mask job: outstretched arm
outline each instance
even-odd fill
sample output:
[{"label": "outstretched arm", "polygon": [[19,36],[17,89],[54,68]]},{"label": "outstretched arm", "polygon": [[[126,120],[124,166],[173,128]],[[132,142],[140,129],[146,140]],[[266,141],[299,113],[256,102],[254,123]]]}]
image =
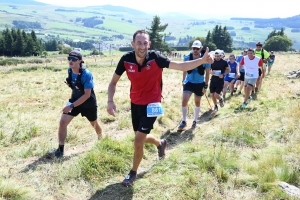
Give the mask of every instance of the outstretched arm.
[{"label": "outstretched arm", "polygon": [[184,71],[192,70],[193,69],[200,65],[207,63],[213,63],[213,59],[211,55],[209,55],[209,49],[207,46],[204,56],[202,58],[191,61],[181,62],[177,62],[171,61],[169,65],[169,68],[172,69]]}]

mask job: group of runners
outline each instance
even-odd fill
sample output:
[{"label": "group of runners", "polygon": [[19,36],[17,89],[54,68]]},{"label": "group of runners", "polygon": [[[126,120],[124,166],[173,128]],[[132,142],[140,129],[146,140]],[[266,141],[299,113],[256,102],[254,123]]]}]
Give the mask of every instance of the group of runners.
[{"label": "group of runners", "polygon": [[[194,111],[194,116],[191,128],[196,128],[197,120],[199,116],[201,97],[206,94],[206,90],[209,88],[210,95],[214,104],[214,108],[213,109],[214,113],[218,111],[218,106],[223,107],[225,103],[227,90],[232,97],[234,93],[242,94],[244,90],[244,99],[241,108],[246,108],[248,103],[251,101],[253,95],[259,92],[268,67],[268,75],[270,75],[271,68],[275,60],[275,56],[273,50],[269,53],[262,48],[262,43],[258,42],[255,49],[250,48],[243,51],[241,55],[237,56],[230,54],[228,59],[225,59],[225,55],[223,51],[219,50],[213,51],[214,57],[214,62],[211,64],[208,63],[201,65],[194,69],[187,72],[183,72],[183,78],[182,85],[183,83],[182,106],[182,121],[178,127],[178,131],[184,130],[187,126],[188,100],[194,92],[194,102],[195,106]],[[192,49],[190,54],[184,56],[184,61],[199,59],[203,54],[201,41],[197,40],[192,43]]]},{"label": "group of runners", "polygon": [[[224,106],[224,99],[221,94],[224,89],[224,76],[227,85],[232,83],[230,72],[236,74],[235,79],[240,77],[239,64],[234,61],[234,56],[230,55],[229,62],[225,61],[223,53],[216,51],[214,55],[210,54],[208,48],[202,50],[202,45],[200,41],[194,41],[192,47],[192,52],[184,57],[184,62],[180,62],[172,61],[159,52],[153,50],[149,50],[151,43],[149,35],[145,30],[138,30],[133,35],[133,39],[131,43],[134,50],[129,52],[122,56],[116,68],[108,87],[107,112],[114,117],[117,109],[114,99],[118,81],[125,71],[131,84],[130,90],[131,112],[131,118],[133,130],[135,134],[133,163],[131,169],[122,182],[123,186],[131,186],[136,180],[138,168],[143,157],[145,143],[150,143],[157,147],[159,159],[163,159],[166,154],[167,140],[157,138],[150,133],[157,118],[163,115],[164,110],[161,103],[162,93],[162,78],[163,68],[178,70],[183,71],[183,86],[182,109],[183,120],[180,125],[182,129],[186,126],[187,104],[192,93],[195,93],[195,98],[194,121],[191,127],[196,128],[197,117],[199,117],[201,97],[206,94],[206,90],[209,88],[216,109],[218,108],[217,104],[219,101],[220,107]],[[80,51],[73,50],[69,53],[68,60],[69,63],[68,76],[65,83],[71,88],[71,97],[66,105],[63,109],[58,131],[58,147],[55,151],[46,153],[46,158],[60,158],[64,156],[64,147],[67,134],[67,127],[73,118],[79,114],[86,117],[97,133],[98,139],[102,139],[102,129],[97,119],[97,102],[94,90],[94,82],[92,74],[89,70],[84,68],[82,64],[84,62]],[[254,56],[254,50],[249,49],[246,56],[242,58],[240,63],[245,66],[245,86],[250,86],[254,89],[254,80],[247,80],[248,75],[253,78],[255,76],[250,76],[247,69],[248,65],[255,65],[257,73],[262,61],[254,57],[255,62],[251,62],[250,51]],[[265,58],[269,57],[266,51]]]}]

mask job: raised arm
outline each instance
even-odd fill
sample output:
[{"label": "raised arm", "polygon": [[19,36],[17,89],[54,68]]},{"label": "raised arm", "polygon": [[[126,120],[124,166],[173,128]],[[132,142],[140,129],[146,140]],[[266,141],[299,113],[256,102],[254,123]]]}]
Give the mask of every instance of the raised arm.
[{"label": "raised arm", "polygon": [[213,59],[211,55],[209,55],[209,49],[207,46],[204,56],[202,58],[190,61],[182,62],[177,62],[171,61],[169,65],[169,68],[172,69],[184,71],[192,70],[193,69],[200,65],[207,63],[213,63]]}]

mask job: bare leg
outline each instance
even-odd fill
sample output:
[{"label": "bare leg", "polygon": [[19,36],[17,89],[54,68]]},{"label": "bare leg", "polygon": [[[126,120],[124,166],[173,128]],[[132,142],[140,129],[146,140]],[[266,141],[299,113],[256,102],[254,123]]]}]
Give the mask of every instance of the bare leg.
[{"label": "bare leg", "polygon": [[98,139],[101,139],[102,137],[102,129],[98,121],[99,120],[94,120],[96,121],[90,121],[91,126],[92,125],[96,132],[98,136]]},{"label": "bare leg", "polygon": [[62,114],[61,119],[59,124],[58,137],[59,141],[59,145],[64,145],[66,137],[67,137],[67,127],[68,125],[74,117],[74,116],[69,115],[65,114]]},{"label": "bare leg", "polygon": [[132,169],[133,171],[137,171],[138,168],[143,156],[144,152],[144,143],[149,143],[153,144],[157,146],[159,146],[160,142],[160,140],[159,140],[152,135],[143,133],[138,131],[137,131],[135,136],[134,145],[134,154],[133,165]]}]

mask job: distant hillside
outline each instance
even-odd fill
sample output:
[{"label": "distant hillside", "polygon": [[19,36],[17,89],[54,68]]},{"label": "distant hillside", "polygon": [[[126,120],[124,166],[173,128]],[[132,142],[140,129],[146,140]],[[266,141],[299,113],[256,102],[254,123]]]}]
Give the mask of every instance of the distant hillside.
[{"label": "distant hillside", "polygon": [[35,0],[1,0],[1,3],[8,4],[13,4],[28,5],[49,5],[44,3],[33,1]]},{"label": "distant hillside", "polygon": [[116,12],[121,12],[133,15],[147,15],[146,13],[141,11],[126,7],[120,6],[106,5],[102,5],[104,6],[95,7],[97,6],[90,6],[86,8],[93,8],[93,9],[97,8],[97,7],[102,9],[104,10]]},{"label": "distant hillside", "polygon": [[296,28],[300,28],[300,15],[296,15],[296,16],[285,18],[272,18],[268,19],[258,18],[231,18],[231,20],[251,21],[255,22],[255,27],[258,28],[263,28],[272,27],[276,29],[279,29],[283,27]]}]

